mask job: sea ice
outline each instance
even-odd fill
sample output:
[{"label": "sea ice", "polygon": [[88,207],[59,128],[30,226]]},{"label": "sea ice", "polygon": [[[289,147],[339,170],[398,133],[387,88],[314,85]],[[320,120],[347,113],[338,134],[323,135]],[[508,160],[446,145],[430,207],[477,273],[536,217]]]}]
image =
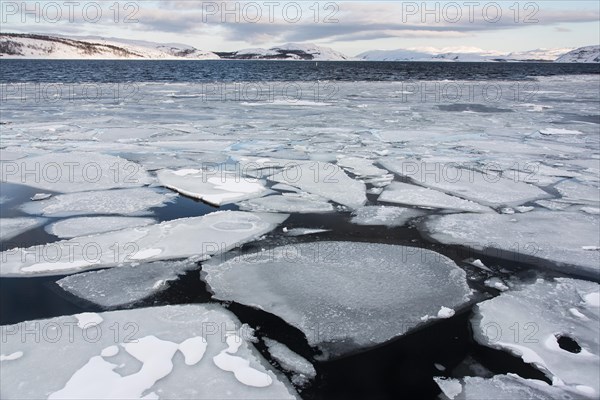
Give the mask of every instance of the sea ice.
[{"label": "sea ice", "polygon": [[186,271],[196,267],[196,263],[192,261],[157,261],[159,262],[127,265],[117,268],[86,272],[68,276],[56,282],[64,290],[80,298],[103,307],[108,308],[123,306],[128,306],[151,296],[167,288],[167,282],[175,280]]},{"label": "sea ice", "polygon": [[[498,297],[477,304],[472,322],[475,338],[480,344],[499,349],[507,350],[522,358],[524,362],[531,363],[551,378],[554,386],[581,394],[580,388],[587,388],[587,397],[596,398],[600,392],[600,314],[598,308],[586,302],[586,296],[599,296],[600,285],[590,282],[565,278],[557,278],[553,281],[545,281],[541,279],[532,284],[525,284],[517,289],[504,292]],[[570,351],[562,348],[559,344],[560,337],[567,337],[575,341],[581,349]],[[572,307],[587,318],[574,315]]]},{"label": "sea ice", "polygon": [[494,207],[503,206],[517,206],[533,200],[551,197],[548,193],[533,185],[500,177],[494,174],[483,173],[472,168],[458,168],[448,163],[443,163],[405,159],[403,160],[386,159],[382,162],[383,166],[399,175],[407,177],[424,186],[450,193],[481,204]]},{"label": "sea ice", "polygon": [[387,187],[379,197],[377,201],[431,208],[449,209],[451,210],[473,212],[494,212],[490,208],[471,201],[452,196],[436,190],[409,184],[397,182],[393,182]]},{"label": "sea ice", "polygon": [[168,202],[173,200],[174,195],[170,193],[162,193],[150,188],[131,188],[127,189],[82,192],[57,195],[45,200],[27,203],[20,208],[27,213],[56,217],[61,217],[90,214],[112,214],[135,215],[146,215],[150,213],[149,209],[155,207],[162,207]]},{"label": "sea ice", "polygon": [[587,204],[598,205],[600,202],[600,188],[597,186],[584,185],[573,180],[566,180],[557,184],[555,187],[563,197],[560,201],[564,201],[577,204]]},{"label": "sea ice", "polygon": [[16,218],[0,218],[0,241],[4,241],[9,240],[19,235],[42,225],[47,221],[43,218],[23,217],[18,217]]},{"label": "sea ice", "polygon": [[[76,326],[76,316],[65,316],[44,320],[31,321],[0,327],[4,342],[1,348],[9,354],[21,350],[26,356],[2,364],[0,371],[2,397],[20,399],[46,398],[53,399],[128,399],[132,398],[197,399],[292,399],[298,396],[285,377],[275,371],[246,338],[244,328],[233,314],[218,305],[182,305],[107,312],[98,315],[103,321],[94,327],[89,327],[84,331]],[[231,365],[235,375],[221,369],[212,361],[224,354],[232,357],[237,364]],[[53,338],[39,341],[32,332]],[[228,354],[233,346],[236,352]]]},{"label": "sea ice", "polygon": [[353,209],[357,208],[366,203],[366,188],[364,183],[355,180],[351,178],[338,166],[329,163],[319,162],[300,162],[287,168],[283,171],[272,176],[269,179],[276,182],[283,183],[299,188],[304,191],[318,195]]},{"label": "sea ice", "polygon": [[324,198],[319,196],[306,193],[285,193],[281,195],[274,195],[253,199],[243,201],[238,204],[241,210],[264,212],[304,213],[325,213],[334,211],[333,205]]},{"label": "sea ice", "polygon": [[202,200],[210,204],[218,206],[268,194],[268,189],[257,179],[244,177],[235,172],[224,169],[217,171],[203,171],[195,169],[181,169],[176,171],[170,170],[161,170],[157,172],[158,179],[163,186],[176,191],[184,195]]},{"label": "sea ice", "polygon": [[384,206],[363,206],[353,212],[353,216],[351,222],[358,225],[381,225],[391,227],[403,226],[410,220],[421,216],[425,214],[423,211],[407,208]]},{"label": "sea ice", "polygon": [[231,300],[275,314],[302,331],[310,345],[316,346],[325,353],[323,357],[335,357],[382,343],[406,332],[422,323],[421,317],[428,314],[437,315],[441,305],[457,309],[468,301],[470,290],[466,282],[465,272],[443,255],[424,249],[382,244],[351,242],[330,242],[324,241],[283,246],[221,262],[216,257],[203,264],[202,273],[217,299]]},{"label": "sea ice", "polygon": [[0,162],[1,174],[1,181],[6,182],[26,185],[44,190],[66,193],[117,188],[143,186],[151,182],[151,178],[140,165],[119,157],[90,152],[72,152],[68,153],[53,153],[25,158],[17,160]]},{"label": "sea ice", "polygon": [[288,229],[284,232],[288,236],[299,236],[315,234],[331,231],[329,229],[307,228],[293,228],[292,229]]},{"label": "sea ice", "polygon": [[0,254],[3,261],[0,265],[0,276],[48,275],[69,274],[92,268],[117,266],[128,262],[155,261],[191,257],[202,258],[225,251],[257,238],[273,229],[289,216],[282,214],[273,214],[230,211],[223,211],[208,214],[200,217],[184,218],[141,227],[127,229],[90,236],[78,237],[68,240],[22,249],[14,249],[5,251]]},{"label": "sea ice", "polygon": [[316,371],[313,365],[308,360],[297,354],[281,343],[271,339],[263,338],[264,341],[268,349],[270,354],[277,363],[285,370],[294,374],[292,382],[296,383],[305,384],[310,380],[314,379],[316,375]]},{"label": "sea ice", "polygon": [[539,130],[539,133],[550,136],[551,135],[579,135],[583,133],[581,131],[565,129],[561,128],[547,128]]},{"label": "sea ice", "polygon": [[566,392],[559,387],[552,386],[541,380],[525,379],[515,374],[510,374],[506,375],[496,375],[491,378],[474,377],[468,376],[460,379],[434,377],[434,379],[442,391],[445,397],[441,397],[442,399],[457,400],[480,400],[484,399],[505,400],[515,400],[519,399],[536,400],[553,400],[557,399],[570,400],[574,400],[581,397]]},{"label": "sea ice", "polygon": [[123,217],[107,217],[99,216],[97,217],[79,217],[66,219],[55,222],[45,227],[47,232],[62,239],[66,239],[81,236],[86,236],[129,228],[141,227],[155,223],[155,219],[149,218]]},{"label": "sea ice", "polygon": [[[553,268],[563,272],[580,274],[598,280],[600,269],[600,251],[585,251],[582,246],[600,246],[599,228],[599,217],[582,213],[539,211],[521,214],[458,214],[428,217],[420,228],[423,234],[438,242],[446,244],[464,246],[494,257],[538,264],[542,267]],[[565,232],[576,232],[576,234],[565,234]]]}]

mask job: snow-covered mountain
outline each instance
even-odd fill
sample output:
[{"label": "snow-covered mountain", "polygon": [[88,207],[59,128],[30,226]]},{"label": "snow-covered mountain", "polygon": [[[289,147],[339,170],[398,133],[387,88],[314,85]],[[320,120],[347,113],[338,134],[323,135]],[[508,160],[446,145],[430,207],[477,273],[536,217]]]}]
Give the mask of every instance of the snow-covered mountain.
[{"label": "snow-covered mountain", "polygon": [[579,48],[569,52],[563,55],[556,60],[556,62],[567,63],[600,63],[600,45],[595,45],[593,46],[588,46]]},{"label": "snow-covered mountain", "polygon": [[352,58],[327,47],[318,46],[314,44],[309,44],[290,43],[279,46],[273,47],[269,49],[257,48],[244,49],[234,52],[216,52],[221,58],[232,59],[255,59],[268,60],[272,59],[285,60],[304,60],[327,61],[336,61],[351,60]]},{"label": "snow-covered mountain", "polygon": [[0,55],[4,58],[37,58],[60,59],[203,59],[220,59],[217,55],[211,52],[200,50],[190,46],[179,44],[163,44],[141,41],[133,41],[113,38],[93,37],[82,37],[72,38],[55,35],[51,36],[30,34],[0,34]]},{"label": "snow-covered mountain", "polygon": [[408,50],[404,49],[390,50],[377,50],[369,51],[359,54],[356,58],[368,61],[444,61],[467,62],[523,62],[528,61],[549,62],[553,61],[560,56],[572,49],[539,49],[521,52],[516,52],[505,54],[498,52],[474,51],[468,52],[433,52]]}]

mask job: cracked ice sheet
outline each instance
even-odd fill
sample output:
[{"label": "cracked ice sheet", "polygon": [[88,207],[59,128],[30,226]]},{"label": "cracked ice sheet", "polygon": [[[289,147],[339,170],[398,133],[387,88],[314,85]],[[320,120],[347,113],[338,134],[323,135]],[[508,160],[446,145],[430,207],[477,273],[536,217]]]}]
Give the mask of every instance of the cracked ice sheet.
[{"label": "cracked ice sheet", "polygon": [[[237,302],[258,308],[278,316],[304,333],[309,344],[324,352],[323,358],[338,357],[385,342],[423,323],[422,316],[436,315],[441,306],[455,308],[463,306],[469,299],[470,292],[464,271],[443,255],[424,249],[369,243],[324,241],[283,246],[266,251],[222,261],[214,258],[203,264],[202,274],[217,299]],[[319,335],[314,334],[318,328]]]},{"label": "cracked ice sheet", "polygon": [[442,244],[465,246],[493,257],[529,262],[544,268],[552,268],[561,272],[578,274],[598,280],[600,269],[600,252],[585,250],[586,247],[600,246],[600,238],[598,234],[600,217],[576,212],[544,211],[536,211],[522,214],[458,214],[428,217],[419,228],[422,234]]},{"label": "cracked ice sheet", "polygon": [[598,205],[600,202],[600,187],[591,185],[585,185],[571,179],[558,183],[555,187],[563,197],[559,200],[571,203],[580,204],[587,204]]},{"label": "cracked ice sheet", "polygon": [[[596,303],[589,300],[600,297],[600,286],[596,283],[566,278],[558,278],[553,281],[546,281],[539,279],[534,284],[524,284],[518,289],[504,292],[497,297],[483,302],[476,306],[472,324],[476,341],[487,346],[512,352],[523,359],[527,363],[531,363],[553,380],[553,386],[587,397],[597,398],[600,393],[600,309]],[[559,335],[567,336],[576,341],[581,348],[580,353],[572,353],[559,347],[557,339]],[[514,332],[510,330],[516,323],[524,333],[524,338],[515,343]],[[495,329],[489,327],[493,324]]]},{"label": "cracked ice sheet", "polygon": [[192,261],[186,260],[182,261],[163,261],[133,265],[126,265],[118,268],[106,269],[81,273],[68,276],[56,282],[64,290],[80,298],[100,306],[108,308],[131,305],[156,294],[162,291],[168,287],[168,282],[175,280],[182,274],[189,270],[197,268],[197,264]]},{"label": "cracked ice sheet", "polygon": [[351,178],[338,166],[328,163],[327,162],[300,162],[269,178],[269,180],[290,185],[301,189],[307,192],[315,194],[346,206],[352,209],[356,209],[366,203],[366,188],[364,183],[355,180]]},{"label": "cracked ice sheet", "polygon": [[21,234],[38,227],[42,225],[47,221],[43,218],[25,217],[19,217],[17,218],[0,218],[0,241],[4,241],[9,240]]},{"label": "cracked ice sheet", "polygon": [[491,208],[479,204],[472,201],[462,199],[458,197],[452,196],[436,190],[409,184],[398,182],[392,182],[383,192],[379,197],[378,201],[398,204],[411,205],[419,207],[447,209],[459,211],[476,212],[494,212]]},{"label": "cracked ice sheet", "polygon": [[54,153],[20,159],[12,161],[0,161],[0,167],[2,171],[2,180],[10,183],[21,184],[45,190],[66,193],[85,191],[144,186],[152,182],[151,178],[140,165],[119,157],[89,152],[72,152],[70,153]]},{"label": "cracked ice sheet", "polygon": [[515,374],[509,374],[505,375],[497,375],[490,378],[473,377],[469,376],[461,379],[456,379],[433,377],[445,396],[440,399],[461,400],[480,400],[484,399],[505,400],[515,400],[519,399],[536,400],[553,400],[557,399],[568,400],[574,400],[581,397],[567,393],[560,388],[552,386],[541,380],[525,379]]},{"label": "cracked ice sheet", "polygon": [[57,195],[45,200],[27,203],[20,208],[28,214],[36,214],[55,217],[65,217],[77,215],[94,214],[146,215],[151,214],[150,208],[165,206],[167,202],[172,202],[176,194],[170,193],[165,193],[149,188],[139,188],[123,189],[100,191],[82,192]]},{"label": "cracked ice sheet", "polygon": [[62,239],[66,239],[81,236],[86,236],[129,228],[139,227],[149,225],[157,222],[151,218],[119,217],[101,217],[81,217],[65,219],[46,226],[45,229],[48,233],[56,236]]},{"label": "cracked ice sheet", "polygon": [[[5,352],[23,351],[24,357],[8,362],[3,362],[0,371],[0,388],[2,397],[20,399],[44,398],[63,399],[161,398],[166,399],[246,399],[250,398],[271,399],[297,398],[297,394],[284,377],[272,368],[248,340],[246,325],[241,325],[234,315],[220,306],[204,304],[168,306],[121,311],[105,312],[98,315],[103,321],[96,327],[89,327],[85,334],[78,326],[74,315],[1,327],[3,337],[8,338],[2,346]],[[225,336],[234,337],[236,348],[231,357],[246,365],[240,380],[238,366],[231,372],[223,370],[212,360],[227,349]],[[42,326],[56,326],[63,329],[56,342],[36,341],[34,335],[28,335],[32,339],[21,340],[21,331],[34,332]],[[86,341],[86,335],[98,339]],[[72,335],[66,334],[68,327],[73,331]],[[252,385],[260,380],[262,387]]]},{"label": "cracked ice sheet", "polygon": [[322,197],[305,193],[286,193],[281,195],[274,195],[248,200],[238,203],[240,210],[267,212],[302,213],[321,213],[334,212],[334,206]]},{"label": "cracked ice sheet", "polygon": [[270,191],[257,179],[243,177],[236,173],[225,170],[218,172],[203,171],[195,169],[181,169],[176,171],[170,170],[161,170],[156,173],[161,184],[166,187],[187,196],[199,199],[213,205],[218,206],[256,197],[264,196]]},{"label": "cracked ice sheet", "polygon": [[184,218],[147,226],[88,236],[22,249],[13,249],[1,253],[0,276],[63,275],[100,267],[113,267],[125,263],[164,260],[191,257],[202,258],[225,251],[255,239],[270,231],[286,219],[289,215],[230,211],[222,211],[208,214],[200,217]]},{"label": "cracked ice sheet", "polygon": [[423,211],[414,209],[397,207],[381,206],[364,206],[354,211],[351,221],[353,223],[359,225],[375,226],[380,225],[391,227],[403,226],[412,219],[425,215]]},{"label": "cracked ice sheet", "polygon": [[457,168],[449,164],[433,162],[425,160],[407,159],[385,159],[381,161],[384,167],[401,176],[407,177],[424,186],[453,194],[474,201],[483,205],[495,207],[503,205],[510,206],[517,206],[530,201],[551,197],[551,195],[535,186],[525,183],[499,177],[495,175],[483,173],[470,168]]}]

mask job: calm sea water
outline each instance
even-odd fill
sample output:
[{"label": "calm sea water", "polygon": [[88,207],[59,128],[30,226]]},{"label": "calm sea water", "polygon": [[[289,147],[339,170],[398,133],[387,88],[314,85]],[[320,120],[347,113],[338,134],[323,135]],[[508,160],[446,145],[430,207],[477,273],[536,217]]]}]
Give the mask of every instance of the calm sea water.
[{"label": "calm sea water", "polygon": [[124,82],[204,82],[269,81],[385,81],[420,80],[489,80],[526,80],[541,76],[595,74],[600,74],[600,64],[510,63],[464,63],[442,62],[310,62],[223,60],[219,61],[156,61],[136,60],[122,61],[100,60],[7,60],[0,61],[0,82],[57,82],[66,83],[89,82],[115,83]]}]

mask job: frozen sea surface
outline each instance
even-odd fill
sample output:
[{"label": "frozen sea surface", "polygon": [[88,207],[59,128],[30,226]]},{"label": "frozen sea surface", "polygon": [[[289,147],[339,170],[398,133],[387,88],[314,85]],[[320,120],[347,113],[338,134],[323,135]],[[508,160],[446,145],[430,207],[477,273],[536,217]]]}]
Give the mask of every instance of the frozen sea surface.
[{"label": "frozen sea surface", "polygon": [[[273,363],[262,371],[227,334],[215,349],[210,339],[203,355],[200,333],[172,327],[181,336],[144,331],[145,343],[156,349],[162,360],[156,370],[168,368],[170,351],[173,371],[140,395],[176,398],[181,390],[205,389],[205,377],[216,371],[226,379],[211,381],[216,389],[227,383],[237,398],[268,398],[253,389],[280,387],[266,370],[281,369],[308,398],[351,396],[436,398],[440,390],[432,378],[440,374],[454,378],[445,387],[466,399],[486,394],[553,397],[557,391],[576,398],[597,394],[595,382],[589,379],[595,367],[584,351],[596,354],[585,340],[597,325],[593,310],[598,298],[585,292],[581,301],[561,278],[569,275],[598,282],[600,156],[598,66],[489,63],[485,65],[378,63],[269,63],[239,62],[210,63],[122,62],[116,76],[113,61],[93,63],[27,61],[28,74],[7,67],[0,81],[57,82],[98,80],[99,98],[87,99],[79,82],[71,86],[77,96],[43,101],[10,95],[2,102],[0,163],[2,256],[0,302],[4,322],[159,303],[221,303],[258,331],[257,348]],[[58,346],[2,346],[0,374],[20,362],[31,363],[10,373],[18,379],[34,379],[38,371],[44,384],[26,386],[44,389],[50,370],[38,366],[61,361],[60,382],[35,397],[84,395],[90,368],[101,367],[112,383],[139,371],[144,355],[121,340],[101,348],[77,341],[76,357],[55,356]],[[462,299],[470,290],[490,321],[503,324],[503,334],[515,334],[508,322],[521,317],[519,338],[525,352],[523,324],[533,320],[548,338],[532,348],[547,365],[547,370],[525,361],[508,345],[482,351],[468,327],[470,308]],[[197,368],[208,360],[212,372],[184,376],[191,385],[160,393],[182,367]],[[282,259],[279,248],[288,248],[287,259],[315,243],[323,245],[319,255],[335,255],[331,261],[307,256],[303,264]],[[211,298],[197,268],[229,277],[209,286],[226,300]],[[295,379],[290,366],[309,367],[291,352],[314,364],[315,379]],[[69,323],[93,323],[105,330],[113,317],[102,312],[103,323],[87,314],[68,318]],[[463,359],[475,359],[482,365],[466,375],[452,368]],[[332,355],[368,349],[354,356],[325,362],[318,360],[318,348]],[[15,380],[1,376],[1,397],[10,397]],[[237,268],[227,251],[237,247],[248,268]],[[180,320],[194,325],[205,305],[192,314],[182,311]],[[167,330],[167,324],[144,311],[139,318]],[[245,98],[247,91],[264,85],[266,98]],[[244,257],[257,252],[272,256],[258,263]],[[416,267],[407,271],[399,247]],[[559,348],[549,339],[561,326]],[[349,243],[338,256],[333,243]],[[529,292],[538,294],[539,299],[517,300]],[[549,282],[539,294],[537,276]],[[208,263],[196,264],[213,253],[218,256]],[[201,397],[200,392],[184,392],[181,397]],[[460,89],[461,99],[443,97]],[[272,398],[296,394],[276,390]],[[300,98],[289,99],[291,84]],[[190,268],[177,264],[190,256]],[[282,344],[268,350],[268,339]],[[29,361],[34,350],[46,353]],[[220,79],[226,84],[207,92]],[[126,82],[115,94],[115,81]],[[561,369],[570,366],[575,378]]]},{"label": "frozen sea surface", "polygon": [[[3,337],[7,338],[1,349],[11,355],[18,351],[23,353],[23,357],[3,361],[0,370],[3,397],[19,399],[45,398],[56,399],[118,399],[131,398],[210,399],[218,398],[231,399],[295,399],[297,395],[285,377],[277,373],[252,345],[248,327],[241,324],[234,315],[217,305],[183,305],[98,313],[95,324],[88,323],[82,327],[78,327],[79,315],[68,316],[1,327]],[[21,330],[38,331],[41,326],[54,328],[52,341],[21,340]],[[71,335],[61,334],[62,330],[71,326]],[[88,337],[98,338],[92,341]]]},{"label": "frozen sea surface", "polygon": [[470,292],[464,271],[443,255],[424,249],[368,243],[338,242],[324,241],[279,247],[222,262],[217,257],[204,264],[202,270],[208,284],[218,299],[236,301],[275,314],[302,331],[309,343],[323,351],[325,358],[336,357],[385,342],[414,328],[431,318],[437,318],[441,310],[460,308],[468,301]]}]

